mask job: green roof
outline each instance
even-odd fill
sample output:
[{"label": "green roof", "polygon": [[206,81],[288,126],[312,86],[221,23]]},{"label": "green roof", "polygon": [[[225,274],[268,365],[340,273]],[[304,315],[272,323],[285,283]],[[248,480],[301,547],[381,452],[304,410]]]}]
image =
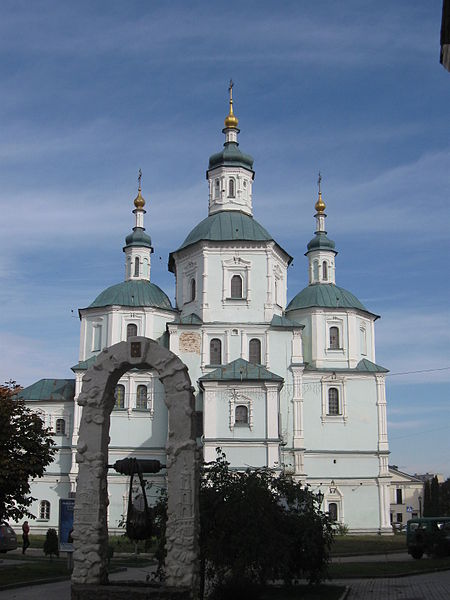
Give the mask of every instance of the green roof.
[{"label": "green roof", "polygon": [[354,308],[371,314],[359,300],[350,292],[341,287],[331,284],[312,284],[305,288],[292,299],[286,308],[286,312],[294,310],[312,307],[339,308]]},{"label": "green roof", "polygon": [[212,155],[209,159],[208,171],[219,166],[240,166],[249,170],[252,170],[253,166],[253,158],[249,155],[242,153],[239,148],[239,144],[236,142],[226,142],[224,145],[224,150],[218,153]]},{"label": "green roof", "polygon": [[270,325],[271,327],[282,328],[303,328],[305,326],[284,316],[273,315]]},{"label": "green roof", "polygon": [[307,253],[311,251],[324,249],[325,250],[333,250],[337,254],[335,250],[335,242],[327,237],[326,232],[318,232],[315,236],[307,245]]},{"label": "green roof", "polygon": [[25,388],[17,394],[17,398],[27,401],[42,401],[46,400],[63,401],[71,401],[74,399],[75,387],[75,379],[42,379]]},{"label": "green roof", "polygon": [[183,316],[177,316],[175,320],[174,321],[175,324],[188,325],[202,325],[203,323],[202,319],[195,313],[190,313],[190,314]]},{"label": "green roof", "polygon": [[280,382],[284,381],[282,377],[271,372],[261,365],[257,365],[249,362],[241,358],[239,358],[226,365],[221,366],[210,373],[200,378],[200,381],[206,380],[219,381],[227,380],[240,381],[256,381],[260,380],[267,381],[267,380]]},{"label": "green roof", "polygon": [[135,227],[132,232],[126,238],[126,247],[133,246],[143,247],[147,247],[152,248],[151,244],[151,240],[150,236],[145,233],[145,229],[140,227]]},{"label": "green roof", "polygon": [[110,287],[105,290],[90,304],[88,308],[104,307],[114,305],[136,307],[153,307],[168,310],[174,310],[168,297],[158,286],[146,280],[128,280]]},{"label": "green roof", "polygon": [[71,370],[87,370],[93,365],[97,358],[98,354],[97,354],[84,361],[80,361],[75,365],[71,367]]},{"label": "green roof", "polygon": [[331,368],[333,367],[319,368],[313,367],[307,364],[305,370],[311,371],[330,372],[335,372],[358,373],[356,372],[365,373],[385,373],[389,372],[389,370],[379,365],[378,365],[367,359],[361,359],[355,368]]}]

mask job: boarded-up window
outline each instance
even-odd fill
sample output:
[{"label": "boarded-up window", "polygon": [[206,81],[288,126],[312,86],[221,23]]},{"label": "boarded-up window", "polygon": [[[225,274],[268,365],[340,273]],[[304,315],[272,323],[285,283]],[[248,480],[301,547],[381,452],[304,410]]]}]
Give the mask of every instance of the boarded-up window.
[{"label": "boarded-up window", "polygon": [[248,423],[248,407],[244,405],[238,405],[235,409],[235,425],[247,425]]},{"label": "boarded-up window", "polygon": [[249,362],[255,364],[261,364],[261,343],[259,339],[254,338],[250,340],[249,345]]},{"label": "boarded-up window", "polygon": [[339,393],[337,388],[332,387],[328,391],[328,415],[340,415],[339,400]]},{"label": "boarded-up window", "polygon": [[339,329],[340,328],[332,326],[334,327],[330,327],[329,334],[330,340],[330,349],[338,349],[340,348],[339,337]]},{"label": "boarded-up window", "polygon": [[328,510],[329,516],[331,521],[337,521],[338,517],[338,508],[337,503],[333,502],[330,502],[328,506]]},{"label": "boarded-up window", "polygon": [[214,365],[218,365],[222,364],[222,345],[220,339],[215,338],[210,341],[210,364]]},{"label": "boarded-up window", "polygon": [[242,291],[243,287],[242,283],[242,279],[240,275],[234,275],[231,279],[231,298],[242,298]]},{"label": "boarded-up window", "polygon": [[137,325],[132,323],[127,325],[127,339],[137,336]]},{"label": "boarded-up window", "polygon": [[115,389],[115,403],[114,408],[117,409],[123,409],[125,406],[124,400],[125,398],[125,389],[124,385],[120,384],[118,384]]}]

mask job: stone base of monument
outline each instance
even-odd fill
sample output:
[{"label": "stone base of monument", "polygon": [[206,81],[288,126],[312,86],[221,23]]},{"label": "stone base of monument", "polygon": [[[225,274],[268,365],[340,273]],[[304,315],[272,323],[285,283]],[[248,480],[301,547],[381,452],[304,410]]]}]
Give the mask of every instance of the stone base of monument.
[{"label": "stone base of monument", "polygon": [[71,600],[177,600],[191,600],[192,597],[191,590],[169,587],[162,584],[153,583],[131,582],[114,582],[106,585],[82,584],[72,584],[71,591]]}]

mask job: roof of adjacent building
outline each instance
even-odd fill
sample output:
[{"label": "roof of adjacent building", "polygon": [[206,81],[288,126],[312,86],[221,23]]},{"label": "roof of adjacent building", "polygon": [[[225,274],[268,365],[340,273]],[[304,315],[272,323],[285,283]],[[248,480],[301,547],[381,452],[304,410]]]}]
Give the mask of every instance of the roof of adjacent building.
[{"label": "roof of adjacent building", "polygon": [[61,401],[69,401],[73,400],[75,391],[75,379],[42,379],[25,388],[17,394],[17,397],[26,401],[42,401],[46,400]]},{"label": "roof of adjacent building", "polygon": [[356,297],[355,295],[341,287],[331,283],[327,284],[319,283],[309,285],[301,291],[291,300],[286,309],[286,312],[294,310],[313,307],[336,308],[354,308],[372,314]]},{"label": "roof of adjacent building", "polygon": [[168,297],[158,286],[146,280],[128,280],[112,286],[101,292],[95,300],[90,304],[88,308],[93,308],[110,306],[115,305],[119,306],[142,307],[152,307],[170,310],[174,310]]},{"label": "roof of adjacent building", "polygon": [[175,324],[188,325],[202,325],[203,323],[202,319],[195,313],[190,313],[190,314],[182,316],[177,316],[174,321]]},{"label": "roof of adjacent building", "polygon": [[253,166],[253,158],[249,155],[242,153],[237,142],[225,142],[223,150],[210,156],[208,170],[214,169],[219,166],[240,166],[249,170],[252,170]]},{"label": "roof of adjacent building", "polygon": [[304,328],[304,325],[301,324],[284,316],[274,315],[272,318],[270,325],[271,327],[280,328]]},{"label": "roof of adjacent building", "polygon": [[366,373],[385,373],[389,372],[389,370],[379,365],[378,365],[367,359],[360,360],[355,368],[336,368],[332,367],[320,368],[313,367],[306,363],[305,370],[310,371],[331,372],[340,372],[355,373],[359,372]]},{"label": "roof of adjacent building", "polygon": [[239,358],[225,365],[222,365],[213,371],[200,378],[200,380],[219,381],[273,381],[280,382],[284,381],[282,377],[267,370],[264,366],[251,363],[241,358]]},{"label": "roof of adjacent building", "polygon": [[84,361],[80,361],[75,365],[71,367],[71,370],[87,370],[93,365],[96,360],[98,355],[95,355]]}]

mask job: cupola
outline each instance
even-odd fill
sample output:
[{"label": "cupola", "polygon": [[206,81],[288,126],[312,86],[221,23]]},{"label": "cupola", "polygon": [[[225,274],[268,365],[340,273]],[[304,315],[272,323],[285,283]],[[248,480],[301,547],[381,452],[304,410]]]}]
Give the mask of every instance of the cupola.
[{"label": "cupola", "polygon": [[241,152],[238,141],[238,118],[234,115],[233,104],[233,82],[230,80],[229,91],[229,112],[225,118],[223,131],[225,135],[224,150],[210,156],[208,168],[206,175],[209,185],[209,214],[227,210],[240,211],[252,216],[252,185],[254,177],[253,164],[253,158]]},{"label": "cupola", "polygon": [[146,212],[144,208],[145,204],[145,200],[142,195],[141,185],[142,171],[139,169],[138,184],[138,193],[134,201],[134,210],[132,211],[135,216],[135,225],[132,232],[125,239],[126,244],[123,249],[126,257],[126,272],[125,277],[126,281],[133,280],[150,280],[150,260],[153,249],[150,236],[145,233],[144,222],[144,216]]}]

